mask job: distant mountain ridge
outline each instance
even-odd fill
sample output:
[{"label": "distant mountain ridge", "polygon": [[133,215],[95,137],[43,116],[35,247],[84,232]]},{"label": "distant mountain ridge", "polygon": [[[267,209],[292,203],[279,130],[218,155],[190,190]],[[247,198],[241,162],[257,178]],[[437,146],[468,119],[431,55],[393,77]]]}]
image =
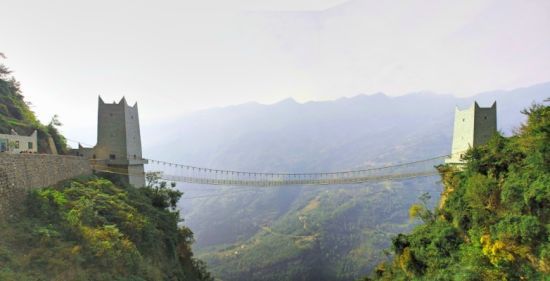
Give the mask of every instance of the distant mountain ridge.
[{"label": "distant mountain ridge", "polygon": [[[304,163],[298,164],[297,159],[280,161],[278,166],[263,166],[254,159],[255,155],[265,155],[273,145],[283,146],[290,151],[302,150],[300,159],[319,161],[324,158],[306,157],[320,152],[321,157],[331,154],[326,145],[336,150],[341,149],[343,145],[348,145],[362,141],[369,146],[378,145],[371,138],[382,132],[391,132],[397,134],[414,135],[423,130],[431,130],[439,140],[428,144],[437,146],[431,151],[445,153],[449,152],[453,117],[455,105],[461,108],[469,106],[476,99],[481,106],[490,106],[493,101],[497,101],[498,117],[498,128],[508,135],[521,118],[520,110],[534,101],[540,101],[550,96],[550,82],[529,87],[508,91],[493,91],[466,98],[458,98],[451,96],[426,93],[416,93],[395,97],[389,97],[380,93],[372,95],[361,95],[329,101],[298,103],[289,98],[271,105],[252,103],[200,111],[172,122],[155,130],[146,127],[144,136],[151,135],[159,136],[153,147],[146,145],[145,150],[149,155],[167,157],[172,160],[194,165],[213,166],[224,168],[260,168],[263,172],[273,168],[317,169],[314,165]],[[346,161],[333,164],[334,169],[366,164],[359,160],[342,159]],[[246,159],[238,158],[232,151],[239,151],[244,147],[250,152]],[[291,135],[297,141],[309,143],[302,147],[288,139]],[[370,153],[362,159],[372,159],[376,154]],[[392,144],[383,141],[384,146]],[[384,152],[378,147],[377,152]],[[244,161],[236,162],[237,158]]]}]

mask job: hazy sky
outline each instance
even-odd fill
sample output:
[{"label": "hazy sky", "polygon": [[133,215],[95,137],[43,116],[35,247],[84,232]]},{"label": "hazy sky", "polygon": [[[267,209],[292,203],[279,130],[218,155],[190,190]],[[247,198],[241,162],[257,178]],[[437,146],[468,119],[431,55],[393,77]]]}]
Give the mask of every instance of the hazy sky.
[{"label": "hazy sky", "polygon": [[65,125],[63,130],[69,137],[89,139],[95,138],[97,95],[101,94],[107,102],[125,95],[130,102],[139,101],[141,123],[149,124],[198,109],[255,101],[268,104],[291,96],[300,101],[332,99],[364,93],[384,92],[389,95],[400,95],[418,90],[465,96],[488,90],[522,87],[550,80],[550,1],[504,0],[449,1],[417,0],[390,1],[350,0],[280,0],[114,1],[51,1],[0,0],[0,50],[9,58],[3,62],[14,70],[16,78],[21,81],[25,95],[44,122],[57,112]]}]

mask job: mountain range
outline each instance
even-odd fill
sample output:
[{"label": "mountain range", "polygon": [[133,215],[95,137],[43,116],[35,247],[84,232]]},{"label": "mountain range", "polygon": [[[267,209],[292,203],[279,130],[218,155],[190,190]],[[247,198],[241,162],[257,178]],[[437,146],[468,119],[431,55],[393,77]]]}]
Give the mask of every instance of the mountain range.
[{"label": "mountain range", "polygon": [[[160,126],[143,128],[145,154],[154,159],[163,159],[185,164],[213,168],[262,172],[315,172],[374,167],[419,160],[450,153],[455,106],[463,109],[476,101],[484,108],[497,101],[498,128],[505,136],[510,134],[525,120],[520,111],[532,103],[542,101],[550,96],[550,82],[513,90],[485,92],[466,98],[422,92],[392,98],[380,93],[328,101],[299,103],[290,98],[270,105],[251,103],[221,108],[215,108],[193,113]],[[185,193],[180,203],[180,208],[188,226],[194,231],[196,239],[195,250],[216,276],[224,280],[353,280],[371,270],[375,264],[384,258],[384,249],[388,247],[391,235],[408,230],[415,222],[408,219],[407,210],[425,191],[430,195],[432,204],[437,201],[441,187],[438,176],[399,181],[328,187],[297,186],[262,189],[258,188],[195,186],[181,183],[177,186]]]}]

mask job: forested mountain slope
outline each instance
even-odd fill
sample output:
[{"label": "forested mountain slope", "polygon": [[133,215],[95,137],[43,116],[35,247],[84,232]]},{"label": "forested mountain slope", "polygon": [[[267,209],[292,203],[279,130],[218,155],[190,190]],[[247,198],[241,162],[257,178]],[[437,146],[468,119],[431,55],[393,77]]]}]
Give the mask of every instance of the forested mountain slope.
[{"label": "forested mountain slope", "polygon": [[392,249],[395,255],[393,259],[379,265],[373,275],[376,280],[550,280],[550,107],[546,105],[535,105],[524,111],[529,119],[514,136],[507,138],[496,134],[487,145],[474,148],[465,155],[466,163],[464,167],[444,166],[439,167],[444,185],[444,190],[439,207],[433,211],[420,204],[410,208],[410,217],[422,219],[424,223],[416,228],[409,234],[401,234],[392,240]]},{"label": "forested mountain slope", "polygon": [[122,281],[171,280],[212,280],[207,272],[202,262],[194,258],[190,247],[193,240],[193,234],[189,228],[177,225],[181,220],[178,212],[171,212],[167,193],[158,188],[139,188],[118,186],[105,179],[92,177],[68,181],[58,186],[34,190],[30,194],[21,211],[6,221],[0,222],[0,280],[23,280],[27,281],[50,280],[118,280]]}]

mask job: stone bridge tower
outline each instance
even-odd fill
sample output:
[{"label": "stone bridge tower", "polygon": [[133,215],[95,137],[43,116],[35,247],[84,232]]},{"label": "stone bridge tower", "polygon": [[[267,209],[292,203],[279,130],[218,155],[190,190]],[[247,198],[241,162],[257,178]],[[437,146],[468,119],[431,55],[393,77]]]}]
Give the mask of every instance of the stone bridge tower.
[{"label": "stone bridge tower", "polygon": [[462,163],[461,156],[470,148],[485,144],[497,131],[497,119],[496,102],[490,107],[485,108],[479,107],[476,101],[472,106],[463,110],[455,109],[455,115],[453,136],[452,149],[452,154],[450,158],[446,160],[446,163],[453,164],[458,164]]},{"label": "stone bridge tower", "polygon": [[114,102],[111,104],[105,103],[99,96],[98,107],[98,122],[97,143],[93,150],[93,158],[127,175],[126,179],[128,183],[136,187],[141,187],[145,186],[144,165],[148,163],[147,160],[142,159],[142,152],[138,110],[137,101],[133,106],[129,106],[123,97],[119,103]]}]

